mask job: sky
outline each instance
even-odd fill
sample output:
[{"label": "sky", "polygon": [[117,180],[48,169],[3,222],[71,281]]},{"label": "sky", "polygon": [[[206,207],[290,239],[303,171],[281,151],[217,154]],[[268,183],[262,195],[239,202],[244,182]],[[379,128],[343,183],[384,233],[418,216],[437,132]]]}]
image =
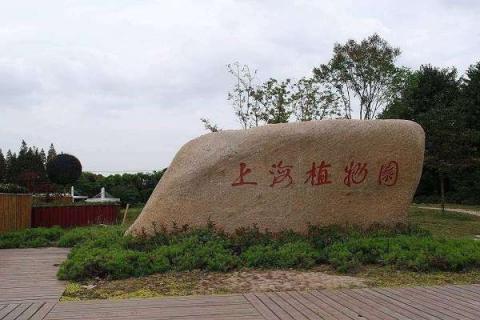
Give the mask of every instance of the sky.
[{"label": "sky", "polygon": [[480,0],[375,1],[224,0],[220,1],[176,0],[44,0],[0,1],[0,149],[18,150],[21,140],[45,149],[53,142],[57,150],[76,155],[82,163],[84,171],[109,173],[159,170],[169,165],[176,152],[184,143],[206,132],[199,119],[206,116],[224,129],[241,128],[226,97],[234,81],[227,72],[226,65],[237,61],[258,70],[258,80],[273,78],[298,78],[309,75],[313,67],[329,61],[334,43],[343,43],[349,39],[361,40],[376,32],[403,52],[397,64],[412,68],[428,63],[442,67],[455,66],[462,73],[470,64],[480,61]]}]

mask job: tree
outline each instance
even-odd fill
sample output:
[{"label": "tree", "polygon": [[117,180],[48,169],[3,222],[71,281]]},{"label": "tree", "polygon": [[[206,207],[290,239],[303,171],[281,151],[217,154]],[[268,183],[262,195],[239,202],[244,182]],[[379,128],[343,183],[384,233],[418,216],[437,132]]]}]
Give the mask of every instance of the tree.
[{"label": "tree", "polygon": [[56,151],[52,142],[51,144],[48,151],[47,158],[47,164],[50,160],[54,159],[57,155]]},{"label": "tree", "polygon": [[228,93],[228,100],[231,101],[234,111],[243,129],[259,126],[263,119],[263,113],[257,100],[253,98],[255,91],[255,81],[257,70],[251,71],[248,65],[241,66],[237,61],[235,63],[227,65],[228,72],[235,78],[235,84],[233,90]]},{"label": "tree", "polygon": [[462,80],[460,95],[461,95],[459,106],[461,109],[461,113],[464,117],[466,126],[471,132],[472,142],[474,146],[475,158],[480,158],[480,85],[480,61],[467,69],[465,76]]},{"label": "tree", "polygon": [[380,118],[399,118],[412,120],[418,123],[424,128],[426,135],[426,152],[424,173],[433,172],[438,178],[438,183],[443,209],[445,201],[445,186],[449,176],[456,169],[469,165],[472,158],[472,148],[470,131],[466,129],[466,122],[458,103],[460,95],[460,87],[456,69],[440,69],[428,65],[422,67],[417,71],[411,74],[404,89],[398,98],[393,101],[384,111]]},{"label": "tree", "polygon": [[290,90],[290,79],[286,79],[285,81],[281,81],[271,78],[256,89],[253,96],[255,101],[257,102],[260,107],[258,110],[261,110],[259,117],[269,124],[282,123],[288,122],[293,111],[292,104],[292,98]]},{"label": "tree", "polygon": [[317,81],[314,77],[310,78],[304,77],[292,85],[292,98],[291,96],[292,108],[297,121],[304,121],[319,120],[334,116],[340,116],[339,108],[334,95]]},{"label": "tree", "polygon": [[317,80],[325,85],[343,106],[345,118],[351,118],[352,98],[357,97],[360,108],[359,119],[371,119],[395,98],[403,84],[407,70],[396,66],[395,62],[400,54],[400,49],[391,46],[376,33],[358,43],[354,40],[349,40],[344,44],[335,44],[332,59],[327,63],[313,70]]},{"label": "tree", "polygon": [[1,183],[5,182],[6,178],[6,162],[5,158],[1,149],[0,150],[0,183]]},{"label": "tree", "polygon": [[6,180],[7,184],[8,182],[12,183],[15,179],[17,170],[16,159],[16,154],[11,152],[11,150],[8,150],[6,154]]},{"label": "tree", "polygon": [[205,118],[200,118],[201,122],[204,124],[204,128],[209,131],[212,132],[217,132],[221,131],[217,124],[211,122],[209,119]]},{"label": "tree", "polygon": [[64,153],[58,155],[54,158],[47,162],[47,170],[48,178],[53,182],[57,184],[65,186],[69,184],[74,184],[79,178],[82,172],[82,166],[79,160],[75,156],[68,154],[62,154]]}]

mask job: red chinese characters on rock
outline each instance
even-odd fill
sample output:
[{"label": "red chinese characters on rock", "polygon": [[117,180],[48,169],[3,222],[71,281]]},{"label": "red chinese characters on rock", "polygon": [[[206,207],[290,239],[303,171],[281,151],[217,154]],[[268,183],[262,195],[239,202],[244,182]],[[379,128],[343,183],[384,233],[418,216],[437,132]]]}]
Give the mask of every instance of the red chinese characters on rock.
[{"label": "red chinese characters on rock", "polygon": [[398,175],[399,169],[398,163],[395,161],[390,161],[390,162],[383,164],[382,165],[379,172],[378,179],[378,184],[380,185],[391,186],[395,185],[398,179]]},{"label": "red chinese characters on rock", "polygon": [[328,179],[328,170],[331,166],[330,164],[326,164],[324,160],[317,167],[315,162],[313,162],[310,170],[306,172],[307,176],[308,176],[304,183],[305,184],[309,182],[310,182],[312,186],[328,184],[330,184],[333,182]]},{"label": "red chinese characters on rock", "polygon": [[274,187],[275,185],[283,183],[283,187],[287,187],[293,184],[293,180],[291,176],[291,171],[294,167],[290,165],[283,165],[283,161],[279,161],[279,162],[272,165],[272,169],[268,171],[273,175],[273,180],[271,185],[270,183],[270,187]]},{"label": "red chinese characters on rock", "polygon": [[251,169],[247,167],[246,163],[242,163],[244,162],[240,163],[240,170],[239,177],[231,184],[232,186],[251,185],[257,185],[257,182],[252,182],[246,181],[244,180],[245,176],[251,173]]},{"label": "red chinese characters on rock", "polygon": [[[314,186],[330,184],[334,182],[330,180],[329,171],[332,165],[323,160],[319,165],[313,161],[309,171],[305,173],[307,177],[303,184],[310,184]],[[350,187],[356,184],[360,184],[366,181],[368,175],[367,162],[357,162],[353,160],[344,167],[345,176],[343,181],[346,186]],[[280,185],[283,187],[287,187],[295,183],[292,177],[293,165],[284,165],[282,159],[271,166],[269,172],[273,177],[272,183],[268,186],[273,187]],[[399,167],[398,162],[392,160],[381,165],[378,175],[378,185],[391,186],[395,185],[398,179]],[[235,187],[245,185],[257,185],[258,183],[246,177],[253,171],[243,162],[241,162],[238,176],[231,185]]]},{"label": "red chinese characters on rock", "polygon": [[353,184],[359,184],[365,181],[366,178],[368,174],[367,163],[364,163],[356,162],[352,160],[345,168],[345,173],[344,184],[350,187]]}]

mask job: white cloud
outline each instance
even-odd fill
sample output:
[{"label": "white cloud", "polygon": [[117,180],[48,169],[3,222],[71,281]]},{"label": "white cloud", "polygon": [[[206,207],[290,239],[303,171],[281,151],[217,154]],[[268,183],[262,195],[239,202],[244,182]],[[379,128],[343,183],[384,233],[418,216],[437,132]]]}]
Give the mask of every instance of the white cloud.
[{"label": "white cloud", "polygon": [[308,74],[312,67],[329,60],[334,42],[343,42],[349,38],[361,39],[376,31],[403,51],[400,63],[415,68],[424,63],[442,66],[457,66],[461,71],[479,58],[480,46],[480,4],[474,1],[334,1],[193,1],[139,1],[135,0],[109,1],[68,1],[56,0],[45,2],[19,0],[1,2],[0,8],[0,148],[16,149],[22,137],[32,144],[46,147],[53,141],[59,149],[78,155],[86,169],[111,171],[157,169],[167,166],[175,153],[183,143],[204,132],[198,118],[206,116],[229,129],[238,126],[225,96],[232,82],[224,67],[228,62],[239,61],[259,69],[260,77],[298,77]]}]

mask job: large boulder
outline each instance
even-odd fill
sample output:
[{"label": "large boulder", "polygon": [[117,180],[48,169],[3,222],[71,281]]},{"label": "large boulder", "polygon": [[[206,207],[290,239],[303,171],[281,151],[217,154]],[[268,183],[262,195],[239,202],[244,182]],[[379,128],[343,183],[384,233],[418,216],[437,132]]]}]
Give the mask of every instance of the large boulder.
[{"label": "large boulder", "polygon": [[367,227],[373,224],[391,225],[405,221],[407,212],[421,175],[424,153],[424,133],[421,127],[414,122],[401,120],[323,120],[307,122],[269,125],[247,130],[229,130],[204,135],[189,142],[181,148],[163,177],[155,189],[139,217],[128,230],[128,234],[151,234],[162,227],[169,229],[174,225],[202,226],[211,221],[228,232],[254,225],[274,232],[286,229],[305,232],[309,225],[355,225]]}]

